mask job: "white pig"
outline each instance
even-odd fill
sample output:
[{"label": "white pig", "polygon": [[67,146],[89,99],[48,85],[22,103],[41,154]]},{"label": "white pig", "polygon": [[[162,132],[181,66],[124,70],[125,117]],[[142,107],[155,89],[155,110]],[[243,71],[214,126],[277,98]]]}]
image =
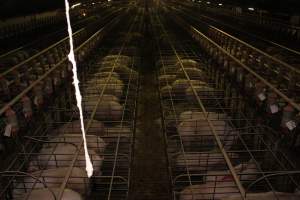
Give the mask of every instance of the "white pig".
[{"label": "white pig", "polygon": [[[14,197],[15,200],[25,200],[23,199],[30,200],[42,200],[40,199],[47,200],[54,200],[55,198],[58,199],[59,188],[52,188],[48,189],[47,188],[43,189],[36,189],[32,190],[29,194],[25,194],[20,197]],[[64,191],[61,200],[83,200],[83,199],[80,194],[70,189],[64,189]]]},{"label": "white pig", "polygon": [[[196,96],[194,92],[195,89],[196,93],[201,100],[203,103],[203,101],[206,102],[205,100],[210,101],[213,99],[215,99],[221,96],[221,93],[213,88],[206,85],[201,85],[203,86],[198,86],[190,87],[185,90],[185,93],[186,99],[190,101],[191,102],[197,102],[197,100]],[[194,91],[193,89],[194,87]]]},{"label": "white pig", "polygon": [[[201,80],[206,80],[206,77],[205,72],[202,71],[202,70],[195,68],[184,68],[184,70],[183,72],[183,69],[181,69],[177,70],[176,74],[176,78],[179,79],[183,78],[184,79],[185,79],[187,74],[190,79]],[[184,71],[186,72],[186,75],[185,73],[184,73]]]},{"label": "white pig", "polygon": [[176,79],[176,75],[161,75],[160,77],[159,75],[159,79],[158,77],[160,86],[161,87],[172,84],[175,80]]},{"label": "white pig", "polygon": [[[94,119],[104,121],[120,121],[122,117],[123,111],[123,107],[119,102],[110,100],[108,101],[104,99],[103,98],[96,109],[96,113],[95,114]],[[99,97],[95,96],[89,96],[83,99],[83,108],[85,113],[89,116],[91,115],[97,104],[99,100]]]},{"label": "white pig", "polygon": [[[257,166],[253,159],[252,159],[248,161],[248,162],[237,165],[234,168],[236,173],[239,174],[238,176],[241,181],[251,181],[249,182],[256,180],[257,178],[258,167]],[[217,181],[215,182],[226,181],[233,181],[233,178],[230,172],[228,171],[209,171],[208,170],[207,175],[205,178],[206,182],[212,182]]]},{"label": "white pig", "polygon": [[173,92],[172,90],[172,86],[168,85],[165,86],[160,89],[161,97],[166,99],[170,99],[175,97]]},{"label": "white pig", "polygon": [[87,95],[99,95],[99,97],[101,93],[104,89],[104,94],[113,95],[119,98],[123,95],[123,93],[124,85],[122,81],[113,77],[109,78],[103,78],[90,80],[85,84],[88,86],[83,89],[83,93]]},{"label": "white pig", "polygon": [[[32,160],[29,164],[28,171],[33,171],[39,169],[50,169],[60,167],[65,167],[69,166],[74,157],[74,155],[77,151],[76,147],[70,144],[64,144],[60,143],[55,146],[43,145],[43,148],[39,151],[39,155],[38,155],[32,159]],[[100,168],[101,168],[104,157],[99,155],[93,150],[89,149],[89,154],[91,158],[93,166],[94,166],[94,175],[99,175],[100,173]],[[81,167],[79,168],[85,169],[86,164],[85,161],[85,157],[83,147],[77,158],[74,166],[77,167]]]},{"label": "white pig", "polygon": [[168,65],[166,66],[165,66],[161,68],[160,67],[159,74],[162,75],[174,75],[176,79],[176,72],[178,69],[176,66],[172,65]]},{"label": "white pig", "polygon": [[239,191],[234,182],[230,181],[231,182],[226,182],[208,183],[199,185],[195,185],[189,186],[183,189],[180,193],[180,200],[208,200],[212,199],[217,200],[224,198],[230,195],[234,194],[238,195]]},{"label": "white pig", "polygon": [[181,68],[181,64],[182,64],[184,68],[197,68],[199,67],[199,63],[197,61],[190,59],[181,59],[179,63],[179,60],[176,64],[176,67]]},{"label": "white pig", "polygon": [[117,62],[121,63],[126,66],[130,66],[132,61],[132,58],[129,57],[124,55],[107,55],[109,56],[105,56],[102,60],[102,63],[110,62],[112,63]]},{"label": "white pig", "polygon": [[[138,73],[134,70],[126,66],[120,65],[116,65],[114,69],[114,72],[116,72],[124,82],[128,82],[128,80],[136,80],[138,77]],[[102,72],[111,72],[113,66],[108,65],[104,65],[100,70]]]},{"label": "white pig", "polygon": [[[53,132],[53,133],[62,134],[81,134],[81,127],[80,120],[78,120],[68,123],[66,123]],[[96,120],[92,120],[91,123],[91,125],[87,133],[87,135],[92,135],[101,136],[103,133],[105,129],[104,124],[101,122]],[[85,119],[84,122],[85,127],[87,127],[87,125],[90,120]]]},{"label": "white pig", "polygon": [[223,113],[207,112],[207,113],[196,111],[186,111],[181,113],[179,118],[180,120],[180,122],[191,119],[206,119],[204,118],[208,117],[208,119],[215,119],[213,120],[220,119],[228,119],[227,115]]},{"label": "white pig", "polygon": [[[261,193],[263,192],[257,193],[247,193],[246,198],[247,196],[247,200],[299,200],[300,198],[300,194],[294,193],[287,193],[279,192],[273,191],[275,192],[269,191],[271,192],[267,192]],[[239,195],[229,195],[226,197],[224,197],[219,200],[242,200],[241,196]]]},{"label": "white pig", "polygon": [[110,76],[111,73],[111,77],[112,77],[116,79],[119,79],[120,81],[120,77],[118,73],[114,72],[110,73],[112,72],[98,72],[100,73],[96,73],[92,75],[98,78],[106,78]]},{"label": "white pig", "polygon": [[[202,119],[192,119],[188,120],[185,120],[180,123],[177,128],[178,133],[181,137],[182,141],[185,146],[193,147],[193,144],[199,145],[205,143],[203,144],[211,145],[211,147],[214,147],[215,143],[215,138],[213,135],[212,129],[210,128],[209,124],[206,120]],[[231,128],[226,121],[222,120],[210,120],[213,126],[221,141],[228,141],[230,140],[226,137],[230,135]]]},{"label": "white pig", "polygon": [[[222,153],[218,152],[211,151],[209,152],[195,153],[191,153],[189,152],[184,154],[180,154],[176,157],[175,166],[177,168],[185,169],[187,167],[192,171],[197,171],[197,172],[201,171],[214,170],[223,170],[226,166],[226,162],[223,157]],[[238,158],[239,158],[239,155],[235,153],[231,153],[230,156],[233,162]]]},{"label": "white pig", "polygon": [[[87,145],[88,149],[93,150],[99,154],[103,154],[105,150],[106,144],[104,140],[98,136],[94,135],[86,135],[86,137]],[[78,148],[81,143],[83,139],[81,134],[63,134],[56,137],[50,139],[49,142],[66,142],[75,144]],[[58,144],[56,143],[47,143],[47,145],[50,145],[54,146]]]},{"label": "white pig", "polygon": [[[173,91],[176,95],[185,96],[185,93],[186,89],[190,87],[190,83],[189,80],[183,79],[178,79],[172,83],[172,89]],[[192,82],[193,86],[197,86],[197,85],[201,86],[202,85],[206,85],[206,83],[198,80],[191,80],[191,84]]]},{"label": "white pig", "polygon": [[[68,167],[63,167],[65,168],[46,169],[48,170],[37,171],[30,174],[39,179],[37,180],[29,176],[27,176],[21,181],[16,182],[14,183],[14,187],[13,196],[19,196],[27,192],[31,188],[35,189],[39,189],[44,188],[44,184],[38,181],[38,180],[42,181],[46,183],[47,187],[52,188],[59,188],[61,184],[69,169]],[[66,188],[72,189],[73,190],[83,195],[85,195],[89,194],[89,179],[85,170],[80,168],[74,167],[72,170],[70,177],[67,183]]]}]

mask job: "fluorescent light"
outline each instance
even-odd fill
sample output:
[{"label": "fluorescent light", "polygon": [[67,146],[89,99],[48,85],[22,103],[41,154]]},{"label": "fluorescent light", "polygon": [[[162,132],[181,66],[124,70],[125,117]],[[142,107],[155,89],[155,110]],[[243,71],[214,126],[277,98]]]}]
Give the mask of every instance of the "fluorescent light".
[{"label": "fluorescent light", "polygon": [[217,5],[221,6],[224,4],[220,3]]},{"label": "fluorescent light", "polygon": [[71,9],[75,9],[74,8],[81,5],[81,3],[78,3],[73,5],[72,4]]},{"label": "fluorescent light", "polygon": [[210,4],[209,0],[207,3],[208,4]]},{"label": "fluorescent light", "polygon": [[256,10],[254,8],[250,7],[249,6],[248,10],[252,11]]}]

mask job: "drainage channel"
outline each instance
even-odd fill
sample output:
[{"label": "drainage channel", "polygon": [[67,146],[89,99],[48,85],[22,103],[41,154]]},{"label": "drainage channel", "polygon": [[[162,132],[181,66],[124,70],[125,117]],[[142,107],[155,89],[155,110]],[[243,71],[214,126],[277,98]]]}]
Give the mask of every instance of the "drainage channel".
[{"label": "drainage channel", "polygon": [[129,195],[130,200],[170,199],[170,181],[168,173],[166,153],[165,152],[166,147],[165,146],[163,134],[160,126],[158,122],[160,118],[160,102],[157,84],[154,52],[155,52],[153,35],[151,34],[147,17],[145,17],[145,22],[144,43],[142,51],[142,60],[140,70],[141,83],[140,87],[138,108],[137,115],[137,126],[135,138],[134,155],[132,166],[131,187]]}]

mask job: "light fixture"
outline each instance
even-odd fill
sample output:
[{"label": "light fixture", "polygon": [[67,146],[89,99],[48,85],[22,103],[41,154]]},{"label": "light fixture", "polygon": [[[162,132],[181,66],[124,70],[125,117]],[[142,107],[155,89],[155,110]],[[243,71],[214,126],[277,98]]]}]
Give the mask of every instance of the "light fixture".
[{"label": "light fixture", "polygon": [[252,7],[249,7],[248,10],[252,11],[256,10]]},{"label": "light fixture", "polygon": [[220,3],[217,5],[221,6],[224,4]]}]

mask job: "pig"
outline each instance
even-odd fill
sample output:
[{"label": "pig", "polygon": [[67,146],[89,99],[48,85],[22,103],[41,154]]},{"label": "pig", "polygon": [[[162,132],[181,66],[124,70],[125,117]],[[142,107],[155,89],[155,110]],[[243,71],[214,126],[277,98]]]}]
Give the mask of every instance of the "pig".
[{"label": "pig", "polygon": [[130,57],[122,55],[107,55],[109,56],[105,56],[102,60],[102,63],[106,63],[108,62],[112,63],[117,62],[121,63],[121,64],[126,66],[130,66],[132,62],[132,59]]},{"label": "pig", "polygon": [[[176,73],[176,78],[179,79],[185,79],[187,74],[190,79],[196,80],[200,80],[205,81],[206,79],[205,71],[204,73],[202,70],[195,68],[184,68],[184,70],[183,72],[183,69],[178,69]],[[185,75],[184,71],[186,72],[186,74]]]},{"label": "pig", "polygon": [[[105,148],[110,142],[117,140],[115,138],[119,136],[126,137],[130,138],[133,134],[131,128],[127,126],[123,125],[122,127],[119,125],[111,127],[105,127],[102,122],[101,122],[94,120],[93,121],[88,133],[87,132],[87,136],[91,135],[92,137],[97,136],[101,137],[100,140],[103,140],[105,144],[104,143]],[[64,125],[54,132],[58,132],[61,134],[68,134],[70,131],[71,135],[80,135],[81,137],[80,121],[78,120],[71,123],[68,123]],[[88,120],[85,120],[85,125],[86,125]],[[96,139],[94,142],[95,143]]]},{"label": "pig", "polygon": [[[41,200],[39,199],[48,200],[54,200],[55,198],[58,199],[59,188],[48,188],[50,189],[44,188],[46,189],[35,189],[30,192],[25,194],[20,197],[14,197],[15,200],[25,200],[23,199],[30,200]],[[82,196],[78,193],[70,189],[64,189],[64,191],[61,200],[83,200]]]},{"label": "pig", "polygon": [[[108,100],[104,98],[101,101],[98,105],[96,109],[96,113],[95,114],[94,119],[104,121],[120,121],[122,117],[123,111],[123,107],[118,101]],[[90,117],[92,113],[99,100],[99,96],[88,96],[83,99],[83,109],[86,115]]]},{"label": "pig", "polygon": [[181,64],[184,68],[199,68],[199,63],[197,61],[190,59],[181,59],[179,63],[179,60],[176,64],[176,67],[179,68],[181,68]]},{"label": "pig", "polygon": [[158,79],[159,81],[160,87],[164,87],[164,86],[172,84],[176,79],[176,75],[160,75]]},{"label": "pig", "polygon": [[[177,134],[177,124],[185,120],[202,117],[203,114],[201,112],[193,111],[187,111],[186,112],[187,108],[186,104],[183,103],[183,104],[178,103],[176,104],[175,113],[172,108],[170,111],[167,107],[167,109],[164,113],[165,118],[164,116],[165,127],[168,133],[169,132],[173,134],[171,135]],[[211,119],[219,119],[215,117]],[[209,113],[209,115],[212,115],[212,113]],[[198,111],[198,108],[195,108],[195,110],[197,109]],[[221,119],[221,116],[218,118]],[[180,113],[179,115],[176,113]],[[218,114],[216,115],[220,115],[222,114]],[[190,104],[189,107],[190,109]]]},{"label": "pig", "polygon": [[110,151],[115,151],[115,147],[117,143],[118,139],[118,137],[120,137],[119,146],[119,152],[125,153],[129,151],[131,142],[131,137],[132,139],[133,132],[130,127],[117,125],[118,126],[108,127],[107,127],[103,136],[102,137],[107,144],[109,144],[108,149],[111,148],[113,148],[114,149]]},{"label": "pig", "polygon": [[186,120],[195,119],[206,119],[204,118],[208,117],[208,119],[214,119],[212,120],[220,119],[218,120],[224,119],[224,120],[228,119],[227,115],[223,113],[207,112],[207,113],[196,111],[184,111],[186,112],[182,112],[179,117],[180,121],[181,122]]},{"label": "pig", "polygon": [[131,137],[132,133],[132,131],[130,127],[122,125],[124,126],[121,127],[120,125],[116,125],[118,126],[108,127],[104,130],[104,132],[102,136],[114,137],[118,137],[119,135],[127,137]]},{"label": "pig", "polygon": [[[214,151],[208,151],[210,152],[194,153],[185,153],[185,157],[184,154],[179,154],[176,158],[175,163],[175,167],[178,168],[185,169],[187,165],[190,171],[201,172],[201,171],[214,170],[223,170],[226,166],[226,162],[223,157],[222,153]],[[230,153],[229,155],[233,163],[237,162],[236,161],[239,157],[239,155],[235,153]]]},{"label": "pig", "polygon": [[[58,144],[57,143],[50,143],[52,142],[66,142],[74,144],[75,144],[78,148],[81,143],[83,139],[81,134],[62,134],[58,136],[50,139],[49,142],[51,142],[46,144],[49,146],[50,145],[54,146]],[[93,150],[98,154],[103,154],[105,150],[106,145],[107,145],[103,139],[98,136],[94,135],[86,135],[87,146],[88,148]]]},{"label": "pig", "polygon": [[[104,87],[104,85],[99,86],[93,85],[89,85],[82,90],[83,96],[85,98],[89,96],[95,96],[100,97],[100,93],[101,94]],[[117,97],[119,100],[122,97],[123,93],[123,86],[119,85],[107,85],[104,90],[103,94],[107,95],[111,95]]]},{"label": "pig", "polygon": [[[65,167],[69,166],[74,157],[74,155],[77,151],[78,149],[74,146],[70,144],[66,144],[60,143],[55,146],[44,144],[38,155],[32,159],[29,164],[28,171],[34,171],[38,169],[50,169],[60,167]],[[89,154],[91,158],[93,166],[94,166],[94,175],[99,175],[100,173],[100,169],[102,165],[104,158],[103,156],[99,156],[94,150],[88,149]],[[82,147],[81,151],[78,156],[74,166],[77,167],[81,167],[79,168],[85,169],[86,164],[85,161],[85,157],[83,148]]]},{"label": "pig", "polygon": [[[287,193],[274,191],[268,191],[270,192],[248,193],[247,192],[246,198],[247,196],[247,200],[299,200],[300,198],[300,194],[296,193]],[[226,197],[224,197],[219,200],[242,200],[241,196],[239,195],[229,195]]]},{"label": "pig", "polygon": [[185,188],[180,192],[180,196],[179,199],[182,200],[206,200],[211,199],[218,200],[226,197],[230,195],[238,195],[239,191],[237,187],[234,182],[230,181],[229,182],[225,181],[224,182],[210,183],[203,184],[199,185],[192,185]]},{"label": "pig", "polygon": [[173,65],[169,66],[170,65],[166,66],[165,66],[161,68],[160,67],[159,74],[162,75],[172,75],[176,77],[176,72],[178,69]]},{"label": "pig", "polygon": [[170,99],[174,97],[175,97],[175,96],[172,90],[172,86],[168,85],[165,86],[160,89],[161,97],[165,99]]},{"label": "pig", "polygon": [[[172,83],[172,89],[175,94],[175,95],[184,96],[185,96],[185,91],[190,87],[190,83],[189,80],[182,79],[178,79]],[[206,85],[206,83],[198,80],[191,80],[191,84],[192,82],[193,86],[197,86]]]},{"label": "pig", "polygon": [[[100,101],[113,101],[120,102],[120,99],[117,97],[113,95],[104,94],[102,97],[102,100]],[[96,98],[100,99],[100,95],[89,95],[84,97],[88,98]]]},{"label": "pig", "polygon": [[[114,84],[119,85],[123,84],[123,81],[113,76],[109,77],[110,76],[108,76],[101,78],[97,77],[93,77],[86,82],[86,84],[90,85],[94,85],[105,84],[107,81],[107,84]],[[100,74],[105,74],[109,75],[111,73],[109,72],[100,72]],[[112,74],[116,74],[114,71]]]},{"label": "pig", "polygon": [[118,73],[114,72],[98,72],[100,73],[96,73],[92,75],[94,76],[101,79],[104,78],[106,78],[110,76],[110,73],[112,78],[120,80],[120,77]]},{"label": "pig", "polygon": [[[116,65],[114,69],[114,73],[115,71],[120,77],[123,82],[128,82],[130,80],[136,80],[138,77],[138,73],[134,70],[128,67],[121,65]],[[100,72],[111,72],[113,66],[108,65],[104,65],[100,70]]]},{"label": "pig", "polygon": [[[81,131],[81,127],[80,120],[76,120],[71,122],[66,123],[58,128],[56,130],[52,131],[51,136],[59,134],[82,134]],[[91,125],[87,133],[87,135],[92,135],[101,136],[103,133],[105,129],[105,127],[103,123],[99,121],[95,120],[91,120]],[[85,127],[87,127],[87,125],[90,120],[86,119],[85,118],[84,123]]]},{"label": "pig", "polygon": [[160,60],[157,61],[155,65],[157,66],[155,67],[161,68],[163,66],[172,66],[173,68],[176,67],[176,64],[178,60],[176,56],[168,56],[164,57],[164,59]]},{"label": "pig", "polygon": [[106,78],[94,79],[91,80],[86,83],[87,85],[88,86],[83,89],[83,93],[86,95],[100,95],[104,89],[104,94],[113,95],[119,98],[123,95],[123,93],[124,85],[122,81],[113,77],[109,78],[111,79]]},{"label": "pig", "polygon": [[[198,96],[202,102],[207,102],[205,101],[211,102],[211,100],[215,99],[219,97],[220,97],[220,92],[217,91],[213,88],[208,86],[202,85],[200,86],[195,86],[193,87],[195,90]],[[188,101],[193,102],[197,102],[197,100],[196,95],[195,95],[193,90],[192,87],[188,87],[185,91],[185,96]]]},{"label": "pig", "polygon": [[[37,171],[30,174],[39,179],[37,180],[29,176],[24,177],[23,181],[14,182],[14,185],[13,196],[19,196],[29,191],[27,190],[29,189],[40,189],[44,188],[44,184],[38,181],[39,180],[40,180],[46,183],[47,187],[52,188],[58,188],[62,185],[61,184],[69,169],[68,167],[62,167],[64,168],[46,169],[48,170]],[[87,195],[90,193],[89,188],[89,179],[85,170],[80,168],[74,167],[72,170],[70,177],[66,186],[66,188],[68,188],[83,195]]]},{"label": "pig", "polygon": [[[247,162],[237,165],[234,167],[235,171],[238,175],[239,179],[244,182],[247,181],[253,181],[257,179],[258,168],[253,158]],[[205,180],[206,182],[210,182],[231,181],[229,180],[233,181],[233,178],[230,172],[228,171],[208,171],[207,174],[207,176],[205,176]]]},{"label": "pig", "polygon": [[[177,128],[178,133],[181,137],[183,144],[188,147],[193,147],[193,144],[198,143],[195,145],[204,144],[209,145],[213,148],[215,144],[215,138],[211,129],[207,121],[208,120],[200,119],[191,119],[189,120],[185,120],[180,123]],[[231,128],[226,121],[222,120],[210,120],[213,126],[221,141],[228,141],[230,140],[226,137],[228,136],[232,136]]]}]

